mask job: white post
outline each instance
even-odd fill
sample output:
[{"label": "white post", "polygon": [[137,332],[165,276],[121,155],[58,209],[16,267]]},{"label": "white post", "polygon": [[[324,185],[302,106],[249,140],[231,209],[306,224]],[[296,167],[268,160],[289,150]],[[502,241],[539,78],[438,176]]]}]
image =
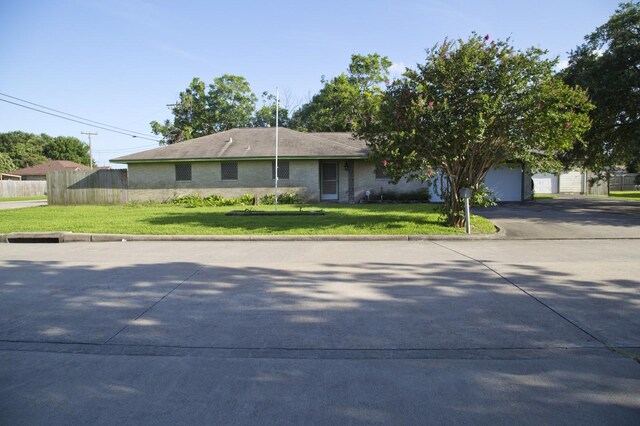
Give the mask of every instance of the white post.
[{"label": "white post", "polygon": [[464,199],[465,207],[465,212],[466,232],[467,234],[471,234],[470,212],[470,203],[469,198],[465,197]]},{"label": "white post", "polygon": [[279,118],[278,114],[279,104],[279,100],[278,87],[276,87],[276,110],[275,114],[276,120],[276,129],[275,134],[276,134],[275,163],[275,199],[274,203],[276,212],[278,209],[278,152],[278,122]]},{"label": "white post", "polygon": [[472,192],[470,188],[461,188],[458,195],[464,199],[464,207],[466,230],[466,234],[471,234],[470,211],[470,197],[472,196]]}]

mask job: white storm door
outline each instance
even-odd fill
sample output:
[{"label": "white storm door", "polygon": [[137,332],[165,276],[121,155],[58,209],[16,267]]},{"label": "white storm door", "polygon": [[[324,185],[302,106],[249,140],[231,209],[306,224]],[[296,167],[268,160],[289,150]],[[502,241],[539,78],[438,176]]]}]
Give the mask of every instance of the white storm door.
[{"label": "white storm door", "polygon": [[322,162],[320,166],[321,178],[321,200],[338,200],[338,162]]}]

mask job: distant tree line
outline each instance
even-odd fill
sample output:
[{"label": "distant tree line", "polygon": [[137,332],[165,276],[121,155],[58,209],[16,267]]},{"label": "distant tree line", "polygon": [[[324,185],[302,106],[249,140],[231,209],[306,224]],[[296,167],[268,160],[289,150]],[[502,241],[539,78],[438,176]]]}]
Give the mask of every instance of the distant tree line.
[{"label": "distant tree line", "polygon": [[62,136],[53,137],[43,133],[39,135],[18,131],[0,133],[0,172],[8,173],[15,170],[40,164],[52,160],[66,160],[86,165],[90,165],[89,146],[76,137]]}]

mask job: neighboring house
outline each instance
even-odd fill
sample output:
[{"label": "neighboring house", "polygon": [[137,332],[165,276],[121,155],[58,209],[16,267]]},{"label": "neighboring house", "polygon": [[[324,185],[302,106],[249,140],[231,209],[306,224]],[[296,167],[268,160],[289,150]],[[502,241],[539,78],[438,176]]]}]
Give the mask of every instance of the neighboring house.
[{"label": "neighboring house", "polygon": [[68,170],[72,171],[85,170],[90,170],[92,169],[88,166],[76,163],[71,161],[61,160],[54,160],[34,166],[21,169],[11,172],[11,174],[21,176],[22,180],[46,180],[46,176],[48,172],[59,171],[64,171]]},{"label": "neighboring house", "polygon": [[[204,196],[214,194],[226,197],[236,197],[246,194],[251,194],[257,197],[274,192],[275,174],[275,128],[245,128],[230,130],[167,146],[117,158],[110,161],[128,165],[129,201],[166,200],[178,195],[198,193]],[[278,142],[278,184],[280,192],[294,192],[307,201],[357,202],[366,197],[366,191],[376,194],[387,192],[413,192],[426,186],[423,182],[402,180],[396,185],[390,183],[378,166],[368,159],[369,150],[364,140],[354,139],[350,133],[304,133],[280,127]],[[503,168],[492,171],[487,179],[490,187],[498,187],[502,201],[519,201],[527,197],[522,168],[513,169]]]}]

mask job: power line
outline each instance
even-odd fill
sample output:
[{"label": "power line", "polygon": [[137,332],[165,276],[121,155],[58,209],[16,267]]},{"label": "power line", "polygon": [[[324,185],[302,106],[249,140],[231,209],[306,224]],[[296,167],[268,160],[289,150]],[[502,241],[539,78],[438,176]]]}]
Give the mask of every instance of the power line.
[{"label": "power line", "polygon": [[[94,124],[92,123],[99,123],[94,121],[86,119],[82,119],[83,121],[78,120],[41,110],[4,99],[0,99],[0,101],[11,104],[45,114],[70,121],[89,126],[98,128],[103,130],[128,136],[135,138],[144,139],[156,142],[160,142],[160,140],[149,137],[141,133],[127,130],[105,124],[103,126]],[[78,117],[69,114],[41,106],[43,108],[62,113],[74,117]],[[115,129],[125,130],[126,131],[113,130]],[[27,101],[23,101],[31,104],[36,105]],[[17,98],[9,96],[14,99],[18,99]],[[1,93],[0,95],[8,96]],[[109,127],[102,127],[107,126]]]},{"label": "power line", "polygon": [[109,127],[115,129],[144,136],[148,136],[148,134],[139,132],[133,131],[104,123],[92,120],[82,117],[78,116],[48,107],[32,102],[13,96],[0,92],[0,95],[14,99],[28,104],[33,105],[52,111],[92,123]]},{"label": "power line", "polygon": [[126,148],[122,149],[106,150],[94,150],[94,152],[105,153],[116,152],[129,151],[139,149],[147,148],[158,147],[158,145],[143,145],[145,146],[141,146]]}]

